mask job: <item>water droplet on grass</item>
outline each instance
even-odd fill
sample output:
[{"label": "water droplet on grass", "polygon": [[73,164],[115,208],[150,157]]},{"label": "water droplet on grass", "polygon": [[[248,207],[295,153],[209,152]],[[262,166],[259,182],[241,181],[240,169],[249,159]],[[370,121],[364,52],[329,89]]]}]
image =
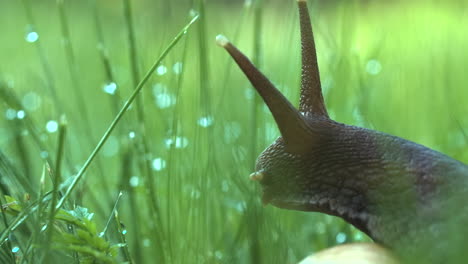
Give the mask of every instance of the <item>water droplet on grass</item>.
[{"label": "water droplet on grass", "polygon": [[55,133],[58,129],[58,122],[54,120],[51,120],[46,123],[46,130],[50,133]]},{"label": "water droplet on grass", "polygon": [[159,171],[163,170],[166,166],[166,161],[163,159],[159,158],[155,158],[152,162],[152,166],[155,171]]},{"label": "water droplet on grass", "polygon": [[172,106],[176,103],[176,98],[174,95],[167,93],[163,93],[165,94],[158,94],[155,99],[156,103],[157,106],[162,109],[168,108]]},{"label": "water droplet on grass", "polygon": [[136,137],[136,133],[134,131],[130,131],[129,133],[129,137],[130,139],[134,139]]},{"label": "water droplet on grass", "polygon": [[11,253],[15,253],[19,252],[20,248],[16,246],[14,247],[13,247],[11,251],[13,252]]},{"label": "water droplet on grass", "polygon": [[158,66],[156,70],[156,74],[160,76],[165,75],[167,72],[167,67],[163,65],[159,65],[161,66]]},{"label": "water droplet on grass", "polygon": [[201,197],[201,193],[200,191],[196,189],[192,189],[190,196],[193,199],[199,199]]},{"label": "water droplet on grass", "polygon": [[155,102],[158,107],[162,109],[170,107],[176,104],[177,99],[176,99],[175,95],[172,94],[168,92],[168,88],[165,84],[159,83],[158,83],[153,86],[153,94],[155,98]]},{"label": "water droplet on grass", "polygon": [[243,200],[242,202],[238,202],[235,207],[238,212],[243,212],[245,211],[247,207],[245,202]]},{"label": "water droplet on grass", "polygon": [[15,119],[17,115],[17,111],[13,109],[9,108],[8,110],[7,108],[5,115],[7,120],[11,120]]},{"label": "water droplet on grass", "polygon": [[122,229],[122,234],[125,235],[127,234],[127,230],[125,228],[123,231]]},{"label": "water droplet on grass", "polygon": [[102,151],[104,156],[109,157],[111,157],[117,154],[119,150],[120,146],[118,139],[114,136],[110,136],[108,139],[108,140],[104,146]]},{"label": "water droplet on grass", "polygon": [[202,127],[206,128],[207,127],[211,126],[213,122],[213,118],[210,116],[205,116],[207,117],[203,117],[199,118],[197,123]]},{"label": "water droplet on grass", "polygon": [[104,92],[111,95],[114,95],[117,89],[117,84],[114,82],[110,82],[106,84],[103,87]]},{"label": "water droplet on grass", "polygon": [[368,61],[366,65],[366,70],[369,74],[374,75],[375,75],[379,74],[382,69],[382,65],[381,64],[378,60],[374,59],[372,59]]},{"label": "water droplet on grass", "polygon": [[34,111],[38,109],[40,107],[42,100],[40,96],[34,92],[28,92],[22,99],[22,103],[25,108],[30,111]]},{"label": "water droplet on grass", "polygon": [[173,65],[173,69],[172,67],[174,73],[177,75],[181,74],[183,69],[183,63],[181,62],[177,62]]},{"label": "water droplet on grass", "polygon": [[362,238],[364,238],[362,234],[357,232],[357,233],[354,234],[353,239],[356,241],[360,241],[364,239]]},{"label": "water droplet on grass", "polygon": [[189,142],[188,143],[188,139],[184,137],[176,137],[175,140],[171,138],[165,140],[166,149],[167,148],[171,148],[171,147],[173,144],[175,148],[180,149],[187,147]]},{"label": "water droplet on grass", "polygon": [[35,31],[31,31],[26,34],[25,39],[27,42],[32,43],[36,42],[39,38],[39,34],[36,32]]},{"label": "water droplet on grass", "polygon": [[46,151],[42,151],[41,153],[40,151],[40,157],[44,159],[47,159],[49,155],[50,154]]},{"label": "water droplet on grass", "polygon": [[253,89],[249,87],[250,88],[245,89],[244,91],[244,95],[247,100],[253,100],[255,95],[255,93]]},{"label": "water droplet on grass", "polygon": [[23,110],[19,110],[17,113],[17,118],[20,119],[24,119],[26,115],[25,111]]},{"label": "water droplet on grass", "polygon": [[137,176],[132,176],[129,181],[129,182],[132,187],[136,187],[138,186],[140,181],[139,182],[139,177]]},{"label": "water droplet on grass", "polygon": [[223,255],[221,251],[215,251],[215,254],[214,254],[216,258],[221,259],[223,258]]},{"label": "water droplet on grass", "polygon": [[192,18],[193,18],[199,15],[199,12],[193,9],[192,8],[189,12],[189,16]]},{"label": "water droplet on grass", "polygon": [[345,242],[347,238],[346,234],[342,232],[341,232],[337,234],[336,237],[336,242],[340,244]]},{"label": "water droplet on grass", "polygon": [[143,246],[146,247],[150,247],[151,245],[151,240],[147,238],[146,237],[143,241]]}]

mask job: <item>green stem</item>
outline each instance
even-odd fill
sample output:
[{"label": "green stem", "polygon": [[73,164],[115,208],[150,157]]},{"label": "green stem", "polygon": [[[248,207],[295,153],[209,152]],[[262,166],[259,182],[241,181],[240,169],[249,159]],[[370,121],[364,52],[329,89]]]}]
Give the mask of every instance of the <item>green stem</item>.
[{"label": "green stem", "polygon": [[66,132],[67,124],[65,117],[66,116],[62,116],[60,121],[58,141],[57,154],[55,165],[55,169],[53,175],[54,176],[52,180],[53,186],[52,196],[46,235],[46,239],[44,245],[45,246],[44,251],[42,258],[44,258],[45,262],[41,261],[41,263],[48,263],[49,252],[52,241],[54,226],[55,210],[54,209],[57,203],[59,196],[63,196],[59,192],[59,184],[62,182],[61,177],[61,166],[63,157]]},{"label": "green stem", "polygon": [[119,112],[106,131],[99,142],[82,167],[67,190],[62,198],[56,206],[56,210],[63,206],[63,205],[82,178],[84,174],[107,140],[118,123],[119,123],[123,116],[144,86],[145,84],[162,61],[172,49],[186,33],[189,28],[198,18],[198,16],[190,21],[176,36],[174,39],[164,51],[158,59],[153,65],[140,82],[130,97]]}]

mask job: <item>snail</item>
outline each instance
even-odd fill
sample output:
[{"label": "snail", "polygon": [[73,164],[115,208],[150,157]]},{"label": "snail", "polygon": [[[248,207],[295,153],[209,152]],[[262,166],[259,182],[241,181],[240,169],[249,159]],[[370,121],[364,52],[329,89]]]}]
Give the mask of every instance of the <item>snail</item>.
[{"label": "snail", "polygon": [[329,118],[322,94],[313,33],[306,0],[297,0],[299,12],[302,53],[302,71],[299,109],[295,108],[267,78],[224,36],[218,35],[216,40],[231,56],[249,80],[270,110],[282,135],[262,152],[256,162],[256,172],[249,177],[261,184],[263,203],[286,209],[319,212],[340,217],[366,234],[377,243],[393,250],[402,257],[416,257],[420,260],[424,259],[432,263],[439,263],[440,259],[458,258],[468,246],[468,239],[460,235],[458,228],[468,223],[468,209],[463,198],[468,196],[468,166],[446,155],[419,144],[395,136],[369,129],[339,123]]}]

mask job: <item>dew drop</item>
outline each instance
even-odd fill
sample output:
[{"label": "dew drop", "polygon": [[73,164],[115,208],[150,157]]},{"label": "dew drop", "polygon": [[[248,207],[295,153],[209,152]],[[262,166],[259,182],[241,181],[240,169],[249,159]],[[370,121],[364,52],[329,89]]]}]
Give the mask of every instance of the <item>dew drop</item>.
[{"label": "dew drop", "polygon": [[153,86],[153,94],[155,98],[155,102],[158,107],[162,109],[167,108],[172,106],[177,103],[175,102],[177,101],[175,95],[172,94],[168,92],[168,88],[165,84],[159,83],[158,83]]},{"label": "dew drop", "polygon": [[215,253],[214,254],[217,259],[222,259],[223,257],[223,255],[221,251],[215,251]]},{"label": "dew drop", "polygon": [[102,152],[104,156],[109,157],[111,157],[117,154],[119,150],[120,145],[118,139],[114,136],[110,136],[107,141],[103,148]]},{"label": "dew drop", "polygon": [[158,94],[155,99],[156,103],[157,106],[162,109],[168,108],[172,106],[176,103],[176,98],[174,95],[167,93],[163,93],[165,94]]},{"label": "dew drop", "polygon": [[20,119],[24,119],[26,115],[25,111],[23,110],[19,110],[17,113],[17,118]]},{"label": "dew drop", "polygon": [[134,139],[136,137],[136,133],[134,131],[130,131],[128,136],[129,136],[130,139]]},{"label": "dew drop", "polygon": [[173,69],[172,67],[174,73],[177,75],[182,73],[183,63],[181,62],[177,62],[173,65]]},{"label": "dew drop", "polygon": [[46,151],[41,151],[40,153],[40,157],[44,159],[47,159],[49,157],[49,153]]},{"label": "dew drop", "polygon": [[174,145],[175,148],[180,149],[187,147],[189,142],[188,143],[188,139],[185,137],[177,137],[174,139],[170,138],[165,140],[165,142],[166,148],[170,148]]},{"label": "dew drop", "polygon": [[196,11],[197,10],[191,9],[189,12],[189,16],[192,18],[196,17],[196,16],[200,14]]},{"label": "dew drop", "polygon": [[151,245],[151,240],[147,238],[146,237],[143,241],[143,246],[146,247],[150,247]]},{"label": "dew drop", "polygon": [[192,189],[191,194],[190,193],[191,198],[195,199],[199,199],[201,197],[201,193],[200,191],[196,189]]},{"label": "dew drop", "polygon": [[363,236],[361,233],[355,233],[353,237],[353,238],[355,241],[359,241],[363,240],[364,237]]},{"label": "dew drop", "polygon": [[31,31],[26,34],[25,39],[27,42],[32,43],[36,42],[39,38],[39,34],[36,32],[35,31]]},{"label": "dew drop", "polygon": [[342,232],[341,232],[337,234],[336,237],[336,242],[340,244],[345,242],[347,238],[346,234]]},{"label": "dew drop", "polygon": [[213,122],[213,118],[210,116],[205,116],[207,117],[203,117],[199,118],[197,123],[202,127],[206,128],[207,127],[211,126]]},{"label": "dew drop", "polygon": [[247,206],[245,202],[243,200],[242,202],[238,202],[235,207],[238,212],[244,212],[246,210]]},{"label": "dew drop", "polygon": [[17,115],[17,111],[13,109],[9,108],[8,110],[7,108],[5,115],[7,120],[11,120],[15,119]]},{"label": "dew drop", "polygon": [[58,122],[54,120],[51,120],[46,123],[46,128],[47,132],[52,133],[53,133],[57,132],[58,128]]},{"label": "dew drop", "polygon": [[138,176],[132,176],[129,181],[130,185],[133,187],[137,187],[139,184],[140,180]]},{"label": "dew drop", "polygon": [[374,75],[375,75],[379,74],[382,69],[382,65],[381,64],[378,60],[374,59],[372,59],[368,61],[366,65],[366,70],[369,74]]},{"label": "dew drop", "polygon": [[161,66],[158,66],[156,70],[156,74],[160,76],[165,75],[167,72],[167,67],[163,65],[159,65]]},{"label": "dew drop", "polygon": [[253,100],[255,95],[255,93],[253,89],[249,87],[250,88],[245,89],[244,92],[244,97],[248,100]]},{"label": "dew drop", "polygon": [[122,229],[122,234],[125,235],[127,234],[127,230],[125,228],[123,231]]},{"label": "dew drop", "polygon": [[25,108],[30,111],[34,111],[38,109],[40,106],[42,101],[40,96],[34,92],[28,92],[22,99],[22,103]]},{"label": "dew drop", "polygon": [[163,159],[159,158],[155,158],[152,162],[152,166],[155,171],[159,171],[163,170],[166,166],[166,161]]},{"label": "dew drop", "polygon": [[156,96],[161,93],[166,93],[168,89],[167,85],[166,85],[162,83],[158,83],[154,84],[152,88],[153,94],[155,96]]},{"label": "dew drop", "polygon": [[11,253],[15,253],[19,252],[20,248],[16,246],[14,247],[13,247],[11,251],[13,252]]},{"label": "dew drop", "polygon": [[106,84],[103,87],[103,91],[108,94],[113,95],[114,95],[117,89],[117,84],[114,82],[110,82]]}]

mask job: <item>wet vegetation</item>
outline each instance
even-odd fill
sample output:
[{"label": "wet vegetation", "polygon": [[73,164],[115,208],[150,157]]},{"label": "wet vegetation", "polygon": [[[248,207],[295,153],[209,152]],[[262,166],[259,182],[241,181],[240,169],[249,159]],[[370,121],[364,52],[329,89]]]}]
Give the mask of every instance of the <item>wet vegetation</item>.
[{"label": "wet vegetation", "polygon": [[[268,111],[244,77],[224,52],[214,44],[215,35],[222,33],[248,54],[292,102],[297,102],[299,93],[300,53],[298,19],[294,1],[129,1],[63,1],[2,0],[0,4],[0,196],[2,207],[0,230],[0,263],[60,263],[67,261],[86,263],[294,263],[313,252],[340,243],[369,240],[366,236],[341,220],[327,215],[283,210],[261,204],[259,187],[248,179],[257,156],[279,133]],[[464,1],[424,1],[349,1],[309,1],[325,98],[330,115],[334,120],[390,133],[431,147],[464,162],[468,163],[468,129],[467,86],[468,4]]]}]

